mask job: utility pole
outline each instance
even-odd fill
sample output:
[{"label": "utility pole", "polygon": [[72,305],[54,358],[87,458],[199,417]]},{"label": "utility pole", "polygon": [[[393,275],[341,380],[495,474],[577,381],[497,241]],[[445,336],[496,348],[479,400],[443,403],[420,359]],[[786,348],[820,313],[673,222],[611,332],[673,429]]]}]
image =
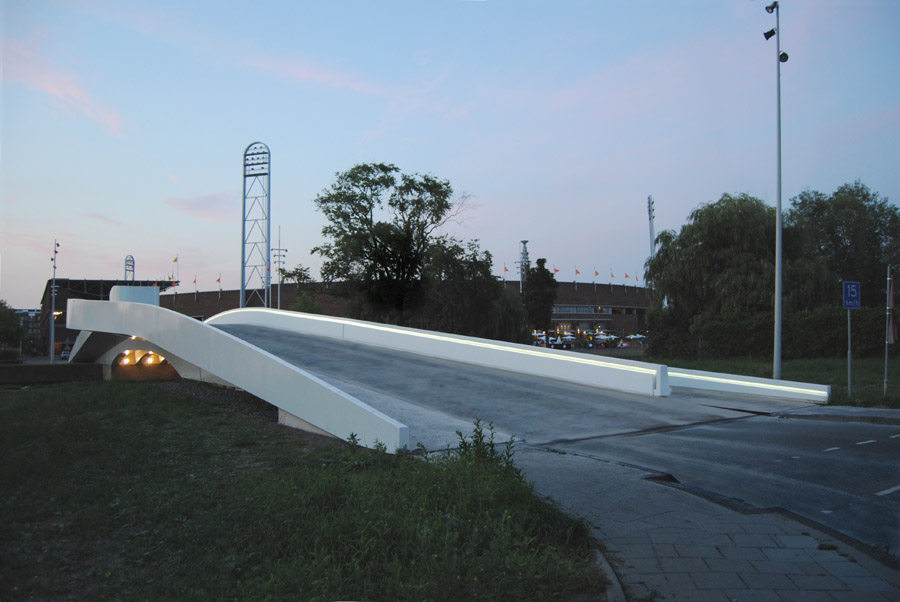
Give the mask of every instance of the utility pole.
[{"label": "utility pole", "polygon": [[277,247],[273,249],[274,262],[278,270],[277,304],[277,309],[281,310],[281,286],[283,278],[283,268],[285,263],[284,260],[287,250],[286,248],[281,248],[281,228],[279,224],[278,229],[278,238]]},{"label": "utility pole", "polygon": [[649,195],[647,204],[648,208],[649,224],[650,246],[650,258],[652,259],[655,254],[655,233],[654,229],[655,209],[652,195]]},{"label": "utility pole", "polygon": [[54,241],[53,254],[51,258],[53,273],[51,283],[51,310],[49,318],[49,329],[50,337],[49,360],[52,365],[55,359],[55,320],[56,316],[55,305],[57,288],[56,283],[56,273],[57,263],[56,259],[58,252],[59,244],[55,238]]}]

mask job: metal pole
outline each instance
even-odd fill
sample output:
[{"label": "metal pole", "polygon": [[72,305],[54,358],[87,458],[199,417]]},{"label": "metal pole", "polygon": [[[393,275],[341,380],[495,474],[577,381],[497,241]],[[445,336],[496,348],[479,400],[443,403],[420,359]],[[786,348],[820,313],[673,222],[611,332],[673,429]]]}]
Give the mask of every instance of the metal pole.
[{"label": "metal pole", "polygon": [[892,285],[891,266],[888,265],[887,270],[886,293],[886,316],[885,339],[884,367],[883,396],[887,397],[888,381],[888,370],[889,346],[892,333],[891,331],[892,297]]},{"label": "metal pole", "polygon": [[51,312],[49,318],[50,344],[49,353],[49,360],[52,365],[55,359],[55,310],[56,288],[56,263],[57,249],[59,245],[56,239],[54,239],[52,262],[53,266],[53,273],[51,283]]},{"label": "metal pole", "polygon": [[777,191],[776,224],[775,274],[774,325],[773,374],[773,379],[781,379],[782,331],[782,153],[781,130],[781,82],[780,68],[781,62],[780,39],[780,25],[779,6],[775,2],[776,26],[776,53],[777,75]]},{"label": "metal pole", "polygon": [[265,303],[265,308],[271,308],[271,215],[271,156],[269,156],[269,175],[267,180],[266,201],[266,267],[265,282],[266,286]]},{"label": "metal pole", "polygon": [[851,310],[847,308],[847,331],[848,335],[847,368],[847,384],[848,398],[852,396],[852,361],[851,338]]},{"label": "metal pole", "polygon": [[[278,283],[277,302],[277,307],[280,311],[281,307],[281,295],[282,273],[282,269],[279,269]],[[281,228],[279,224],[278,229],[278,252],[276,255],[276,260],[280,268],[281,262],[277,260],[281,259],[279,255],[281,252]]]}]

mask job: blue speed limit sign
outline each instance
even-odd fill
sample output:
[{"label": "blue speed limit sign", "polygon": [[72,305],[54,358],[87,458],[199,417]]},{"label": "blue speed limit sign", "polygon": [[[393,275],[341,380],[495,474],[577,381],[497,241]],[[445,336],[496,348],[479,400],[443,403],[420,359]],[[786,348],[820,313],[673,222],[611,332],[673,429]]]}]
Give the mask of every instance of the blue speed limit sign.
[{"label": "blue speed limit sign", "polygon": [[860,282],[847,281],[843,281],[843,307],[846,309],[860,309],[861,305],[861,295]]}]

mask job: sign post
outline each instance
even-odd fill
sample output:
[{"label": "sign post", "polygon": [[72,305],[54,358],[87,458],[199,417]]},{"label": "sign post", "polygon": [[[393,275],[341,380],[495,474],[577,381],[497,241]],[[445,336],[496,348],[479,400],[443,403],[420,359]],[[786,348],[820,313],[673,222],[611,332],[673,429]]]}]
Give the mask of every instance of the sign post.
[{"label": "sign post", "polygon": [[848,335],[847,366],[847,385],[848,397],[852,397],[852,356],[851,333],[851,310],[861,308],[861,295],[860,282],[848,281],[843,281],[843,306],[847,311],[847,331]]}]

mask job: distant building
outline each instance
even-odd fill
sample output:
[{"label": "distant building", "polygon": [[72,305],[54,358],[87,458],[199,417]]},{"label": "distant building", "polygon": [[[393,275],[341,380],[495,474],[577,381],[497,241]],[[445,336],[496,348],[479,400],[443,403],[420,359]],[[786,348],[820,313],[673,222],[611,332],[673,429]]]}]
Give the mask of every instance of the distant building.
[{"label": "distant building", "polygon": [[[643,287],[620,285],[564,282],[558,282],[557,297],[551,315],[552,329],[571,332],[604,330],[622,336],[641,333],[646,329],[646,314],[649,303],[649,290]],[[519,281],[505,281],[506,287],[518,291]]]},{"label": "distant building", "polygon": [[[108,300],[110,289],[114,286],[158,286],[161,292],[177,284],[177,282],[157,280],[109,280],[56,278],[57,292],[55,302],[55,316],[52,322],[55,329],[54,335],[55,353],[59,354],[67,345],[71,347],[74,343],[79,331],[66,329],[66,307],[68,299]],[[52,280],[47,280],[41,302],[39,331],[42,349],[48,350],[52,307],[51,290]]]},{"label": "distant building", "polygon": [[[646,328],[646,314],[649,303],[649,290],[642,287],[621,285],[559,282],[556,302],[553,307],[551,321],[554,329],[562,331],[594,331],[599,329],[623,336],[643,332]],[[58,291],[56,301],[55,340],[58,354],[66,345],[72,345],[79,332],[65,328],[66,302],[69,298],[107,300],[112,286],[159,286],[162,293],[179,283],[171,281],[79,280],[57,278]],[[227,310],[239,307],[240,290],[189,292],[160,295],[160,306],[202,320]],[[350,301],[338,294],[341,284],[310,283],[303,285],[303,290],[312,297],[321,308],[323,314],[340,317],[351,317]],[[38,333],[44,350],[49,342],[50,306],[50,280],[44,290],[40,310],[20,310],[32,312],[28,328]],[[288,310],[296,299],[298,284],[282,284],[281,307]],[[519,292],[519,280],[503,282],[506,287]],[[273,284],[270,298],[274,307],[278,300],[277,286]],[[35,323],[34,313],[39,314],[39,322]]]},{"label": "distant building", "polygon": [[32,351],[31,347],[35,345],[41,340],[40,336],[41,312],[40,308],[34,308],[32,309],[16,309],[14,310],[19,320],[22,331],[22,340],[24,344],[23,349],[24,353],[29,353]]},{"label": "distant building", "polygon": [[[239,308],[240,302],[240,290],[223,290],[218,291],[180,292],[160,296],[160,306],[202,320],[227,310]],[[302,285],[303,291],[312,296],[321,308],[323,314],[338,317],[351,317],[347,299],[336,293],[341,289],[341,284],[328,284],[319,282]],[[298,288],[297,283],[283,283],[281,289],[281,308],[286,310],[292,307],[296,299]],[[270,299],[273,308],[277,308],[278,294],[277,285],[273,283]],[[247,295],[248,306],[259,306],[261,295]]]},{"label": "distant building", "polygon": [[[604,330],[623,336],[644,332],[646,328],[646,314],[649,302],[649,290],[642,287],[621,285],[578,283],[577,290],[573,282],[560,282],[552,315],[553,328],[568,331]],[[161,295],[160,305],[201,320],[239,306],[239,290],[224,290],[180,293]],[[350,317],[351,313],[347,299],[335,293],[340,284],[309,283],[303,285],[304,291],[311,295],[321,308],[323,314],[341,317]],[[282,284],[281,305],[282,309],[290,309],[296,297],[297,284]],[[506,287],[518,292],[519,280],[503,282]],[[273,284],[272,303],[276,306],[277,290]]]}]

